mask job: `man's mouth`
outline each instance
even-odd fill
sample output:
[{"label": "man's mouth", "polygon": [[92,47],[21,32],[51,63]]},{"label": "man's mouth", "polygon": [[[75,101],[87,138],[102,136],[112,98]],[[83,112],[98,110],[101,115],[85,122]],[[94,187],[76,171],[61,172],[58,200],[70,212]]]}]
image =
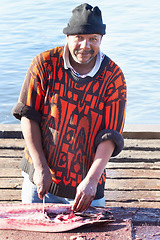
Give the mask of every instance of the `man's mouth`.
[{"label": "man's mouth", "polygon": [[76,57],[78,53],[79,54],[86,56],[89,55],[93,55],[94,51],[92,50],[75,50],[74,53]]},{"label": "man's mouth", "polygon": [[[75,49],[74,54],[72,56],[75,61],[76,62],[80,64],[86,64],[90,62],[94,57],[94,52],[91,48],[91,50],[87,50]],[[78,56],[79,55],[81,56]]]}]

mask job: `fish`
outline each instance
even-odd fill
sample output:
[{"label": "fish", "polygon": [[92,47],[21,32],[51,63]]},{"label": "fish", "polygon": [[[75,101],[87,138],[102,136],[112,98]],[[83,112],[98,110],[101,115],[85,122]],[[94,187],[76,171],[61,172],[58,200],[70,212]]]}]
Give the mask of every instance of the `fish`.
[{"label": "fish", "polygon": [[93,207],[89,207],[87,211],[83,212],[74,212],[72,209],[72,205],[68,204],[59,204],[45,203],[45,210],[43,214],[43,208],[42,203],[38,203],[24,204],[20,203],[18,204],[0,204],[0,229],[21,230],[43,232],[63,232],[72,230],[89,224],[100,223],[109,223],[113,221],[113,217],[112,213],[108,210],[104,208]]}]

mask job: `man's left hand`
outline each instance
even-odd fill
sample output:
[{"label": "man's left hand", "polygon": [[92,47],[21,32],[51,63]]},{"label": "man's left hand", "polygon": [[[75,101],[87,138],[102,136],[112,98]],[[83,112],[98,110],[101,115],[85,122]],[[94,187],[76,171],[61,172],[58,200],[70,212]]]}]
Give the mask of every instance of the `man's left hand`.
[{"label": "man's left hand", "polygon": [[76,195],[72,208],[73,211],[80,212],[84,211],[88,209],[91,203],[94,199],[96,193],[97,187],[97,183],[92,182],[94,181],[89,181],[85,179],[78,185]]}]

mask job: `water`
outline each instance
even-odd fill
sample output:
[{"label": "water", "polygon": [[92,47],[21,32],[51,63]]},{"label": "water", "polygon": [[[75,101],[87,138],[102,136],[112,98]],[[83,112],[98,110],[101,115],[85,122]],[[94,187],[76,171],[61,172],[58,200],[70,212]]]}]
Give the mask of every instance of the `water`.
[{"label": "water", "polygon": [[[107,25],[107,35],[104,36],[101,49],[120,66],[124,73],[126,78],[128,89],[128,101],[126,117],[126,123],[131,124],[160,124],[160,29],[160,0],[136,0],[126,1],[122,0],[104,1],[99,1],[87,1],[93,6],[98,5],[102,11],[103,16],[103,20]],[[70,17],[72,9],[83,2],[79,1],[67,1],[59,0],[58,2],[53,0],[13,0],[15,1],[7,0],[4,1],[0,0],[1,7],[0,8],[0,123],[11,124],[20,123],[11,114],[11,109],[17,101],[22,84],[27,70],[33,57],[43,51],[65,43],[65,36],[62,32]]]}]

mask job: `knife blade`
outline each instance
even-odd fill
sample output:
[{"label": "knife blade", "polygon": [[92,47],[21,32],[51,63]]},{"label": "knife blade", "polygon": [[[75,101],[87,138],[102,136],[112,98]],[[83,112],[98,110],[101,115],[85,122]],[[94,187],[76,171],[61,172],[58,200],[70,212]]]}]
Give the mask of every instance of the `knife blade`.
[{"label": "knife blade", "polygon": [[45,196],[44,194],[43,201],[43,214],[45,214]]}]

